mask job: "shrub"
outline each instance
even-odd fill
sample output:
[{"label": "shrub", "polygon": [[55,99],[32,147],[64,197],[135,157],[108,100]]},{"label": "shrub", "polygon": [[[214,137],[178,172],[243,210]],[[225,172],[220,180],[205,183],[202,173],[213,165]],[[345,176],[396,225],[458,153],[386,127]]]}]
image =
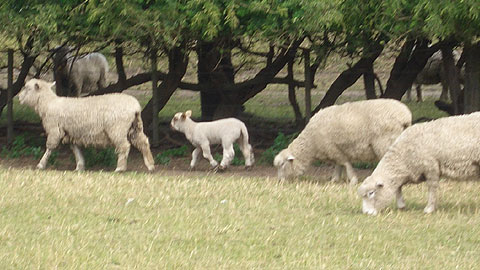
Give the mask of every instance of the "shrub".
[{"label": "shrub", "polygon": [[88,147],[83,150],[83,154],[85,159],[85,164],[86,168],[90,168],[96,165],[99,165],[105,167],[112,167],[116,166],[117,158],[114,148],[112,147],[107,148],[103,149],[96,149],[93,147]]},{"label": "shrub", "polygon": [[299,133],[297,132],[289,135],[285,135],[281,131],[275,139],[272,146],[266,149],[259,159],[259,163],[268,164],[272,164],[275,157],[280,151],[288,147],[289,144],[297,137]]},{"label": "shrub", "polygon": [[[4,158],[13,158],[28,157],[30,156],[37,160],[40,159],[43,154],[42,148],[40,145],[44,144],[44,140],[40,137],[32,134],[26,133],[28,134],[24,134],[16,136],[10,148],[3,146],[1,151],[0,156]],[[59,154],[55,151],[51,154],[55,153],[55,155],[54,158]],[[49,158],[52,159],[52,156]]]},{"label": "shrub", "polygon": [[156,155],[155,160],[156,163],[159,164],[166,165],[170,163],[172,157],[183,157],[187,155],[189,149],[188,149],[187,145],[183,145],[183,146],[176,148],[168,149]]}]

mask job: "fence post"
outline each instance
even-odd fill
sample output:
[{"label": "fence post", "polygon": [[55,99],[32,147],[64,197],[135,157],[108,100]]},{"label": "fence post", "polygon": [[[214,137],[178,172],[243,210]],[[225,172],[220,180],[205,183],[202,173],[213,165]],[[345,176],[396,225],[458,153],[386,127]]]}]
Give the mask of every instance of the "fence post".
[{"label": "fence post", "polygon": [[310,68],[310,51],[309,49],[305,49],[303,50],[304,58],[304,63],[305,85],[305,125],[308,123],[311,117],[311,94],[312,84]]},{"label": "fence post", "polygon": [[152,126],[152,146],[156,147],[159,143],[159,122],[158,118],[159,104],[158,82],[157,65],[157,50],[152,48],[151,55],[151,59],[152,81],[152,109],[153,113]]},{"label": "fence post", "polygon": [[7,70],[8,68],[7,79],[7,146],[10,147],[13,142],[13,136],[14,138],[13,129],[13,53],[14,53],[13,49],[8,49],[8,59],[7,66],[8,64]]}]

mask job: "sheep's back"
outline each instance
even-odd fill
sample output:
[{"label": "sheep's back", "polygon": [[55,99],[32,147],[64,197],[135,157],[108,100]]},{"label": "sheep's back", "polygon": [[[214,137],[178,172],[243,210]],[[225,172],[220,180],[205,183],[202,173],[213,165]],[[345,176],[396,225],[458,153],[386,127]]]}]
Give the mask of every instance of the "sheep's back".
[{"label": "sheep's back", "polygon": [[373,161],[378,160],[403,130],[411,124],[411,114],[409,110],[405,105],[398,101],[389,99],[377,99],[346,103],[325,108],[314,115],[297,139],[297,144],[302,145],[302,148],[313,148],[322,156],[330,156],[334,160],[340,156],[347,156],[350,161]]},{"label": "sheep's back", "polygon": [[385,156],[386,163],[392,167],[400,165],[412,174],[411,180],[415,180],[422,174],[438,168],[441,176],[453,179],[460,179],[477,178],[480,174],[480,113],[474,113],[474,114],[443,118],[433,121],[414,125],[403,132]]},{"label": "sheep's back", "polygon": [[65,133],[64,143],[73,143],[83,145],[94,145],[105,146],[111,144],[112,137],[126,137],[129,130],[135,118],[136,113],[141,113],[141,108],[137,100],[129,95],[121,94],[107,94],[109,95],[87,97],[83,98],[58,98],[57,101],[49,105],[49,109],[44,121],[56,121]]}]

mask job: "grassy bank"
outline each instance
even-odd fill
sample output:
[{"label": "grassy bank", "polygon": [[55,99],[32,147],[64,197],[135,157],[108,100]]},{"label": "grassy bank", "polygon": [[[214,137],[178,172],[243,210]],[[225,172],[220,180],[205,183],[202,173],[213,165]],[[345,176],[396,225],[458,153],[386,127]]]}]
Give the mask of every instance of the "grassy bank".
[{"label": "grassy bank", "polygon": [[353,189],[344,184],[305,181],[295,182],[280,182],[272,178],[245,178],[206,174],[198,177],[176,176],[164,176],[160,174],[88,172],[38,171],[0,168],[0,269],[423,269],[475,269],[480,255],[480,231],[479,182],[445,182],[441,183],[439,210],[431,215],[424,215],[422,210],[426,202],[426,188],[422,185],[406,187],[404,191],[407,207],[406,212],[391,208],[378,217],[361,215],[360,200]]}]

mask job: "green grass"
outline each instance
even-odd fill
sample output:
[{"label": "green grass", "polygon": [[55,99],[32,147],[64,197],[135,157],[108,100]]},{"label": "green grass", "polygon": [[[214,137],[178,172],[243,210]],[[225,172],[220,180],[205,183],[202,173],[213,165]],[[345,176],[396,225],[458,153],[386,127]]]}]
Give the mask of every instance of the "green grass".
[{"label": "green grass", "polygon": [[39,171],[0,168],[0,238],[0,269],[326,269],[475,269],[480,253],[480,233],[479,182],[441,182],[439,210],[429,216],[422,213],[426,200],[426,189],[424,185],[408,186],[404,189],[407,211],[399,211],[391,208],[377,217],[362,215],[360,208],[361,203],[354,190],[344,184],[316,183],[310,181],[282,182],[269,178],[246,178],[207,174],[203,176],[164,176],[157,174],[130,173]]}]

